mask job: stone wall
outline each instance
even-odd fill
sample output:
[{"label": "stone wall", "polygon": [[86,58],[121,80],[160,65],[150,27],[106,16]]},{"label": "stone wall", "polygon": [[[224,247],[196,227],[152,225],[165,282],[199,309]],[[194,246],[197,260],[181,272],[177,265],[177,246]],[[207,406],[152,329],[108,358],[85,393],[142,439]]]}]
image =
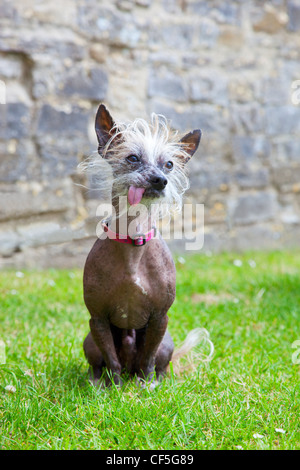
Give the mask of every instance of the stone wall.
[{"label": "stone wall", "polygon": [[300,245],[300,0],[251,1],[151,0],[65,0],[61,3],[54,0],[1,0],[0,7],[0,248],[2,266],[81,266],[95,236],[97,191],[86,191],[76,183],[82,182],[76,173],[76,164],[97,148],[93,125],[95,112],[100,101],[106,103],[116,119],[126,120],[140,116],[146,118],[153,111],[167,115],[174,127],[183,131],[201,127],[203,135],[200,149],[190,163],[191,185],[187,200],[205,204],[205,250],[242,250],[252,248],[266,249]]}]

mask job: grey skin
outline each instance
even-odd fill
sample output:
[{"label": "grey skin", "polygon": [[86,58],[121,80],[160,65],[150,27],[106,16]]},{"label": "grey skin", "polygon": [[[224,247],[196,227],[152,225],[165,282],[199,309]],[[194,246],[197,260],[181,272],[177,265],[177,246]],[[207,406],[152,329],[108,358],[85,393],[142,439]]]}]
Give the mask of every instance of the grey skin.
[{"label": "grey skin", "polygon": [[[97,240],[91,250],[86,261],[83,279],[85,304],[90,313],[90,331],[84,341],[84,352],[90,366],[91,380],[97,386],[104,372],[106,386],[112,380],[117,384],[122,383],[121,375],[125,370],[132,376],[136,374],[139,380],[152,381],[155,372],[156,380],[164,376],[174,349],[172,338],[167,330],[168,318],[167,314],[175,298],[176,271],[172,256],[164,240],[159,236],[142,246],[137,247],[117,242],[108,238]],[[114,122],[104,106],[100,104],[96,117],[96,129],[99,145],[99,154],[111,137]],[[195,152],[200,140],[200,135],[195,131],[187,135],[187,142],[192,138],[194,142],[190,151],[191,155]],[[153,179],[153,171],[151,178],[148,182],[148,186],[152,184],[156,194],[163,190],[166,184],[163,180],[160,189],[158,179]]]}]

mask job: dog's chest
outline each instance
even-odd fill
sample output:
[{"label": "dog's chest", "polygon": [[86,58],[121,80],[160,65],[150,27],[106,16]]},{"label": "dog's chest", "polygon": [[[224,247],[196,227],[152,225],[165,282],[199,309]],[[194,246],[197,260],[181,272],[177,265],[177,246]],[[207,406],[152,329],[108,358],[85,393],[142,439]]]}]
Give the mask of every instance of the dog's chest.
[{"label": "dog's chest", "polygon": [[120,328],[138,329],[144,327],[147,323],[152,312],[164,309],[166,302],[166,293],[162,292],[162,279],[160,283],[157,279],[152,279],[144,276],[138,273],[126,276],[117,282],[114,287],[114,293],[109,308],[109,315],[111,323]]}]

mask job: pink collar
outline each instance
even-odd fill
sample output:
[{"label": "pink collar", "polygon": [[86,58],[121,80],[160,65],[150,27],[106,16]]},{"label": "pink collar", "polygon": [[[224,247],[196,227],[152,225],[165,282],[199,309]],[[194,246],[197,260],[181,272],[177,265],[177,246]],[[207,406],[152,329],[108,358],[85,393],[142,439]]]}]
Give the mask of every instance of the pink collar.
[{"label": "pink collar", "polygon": [[142,246],[144,245],[153,238],[155,238],[157,233],[157,230],[155,226],[148,232],[144,234],[145,233],[137,233],[132,239],[130,236],[119,234],[114,232],[108,227],[107,223],[104,219],[101,223],[102,226],[104,231],[107,235],[109,239],[122,243],[129,244],[136,247]]}]

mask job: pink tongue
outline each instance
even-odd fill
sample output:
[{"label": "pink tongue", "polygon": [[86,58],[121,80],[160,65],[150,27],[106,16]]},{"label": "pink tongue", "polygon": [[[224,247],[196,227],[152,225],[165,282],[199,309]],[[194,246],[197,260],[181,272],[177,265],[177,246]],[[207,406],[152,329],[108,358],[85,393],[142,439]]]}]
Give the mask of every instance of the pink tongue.
[{"label": "pink tongue", "polygon": [[135,205],[139,204],[145,191],[145,189],[143,188],[137,188],[133,186],[130,186],[128,193],[128,198],[129,204],[134,206]]}]

